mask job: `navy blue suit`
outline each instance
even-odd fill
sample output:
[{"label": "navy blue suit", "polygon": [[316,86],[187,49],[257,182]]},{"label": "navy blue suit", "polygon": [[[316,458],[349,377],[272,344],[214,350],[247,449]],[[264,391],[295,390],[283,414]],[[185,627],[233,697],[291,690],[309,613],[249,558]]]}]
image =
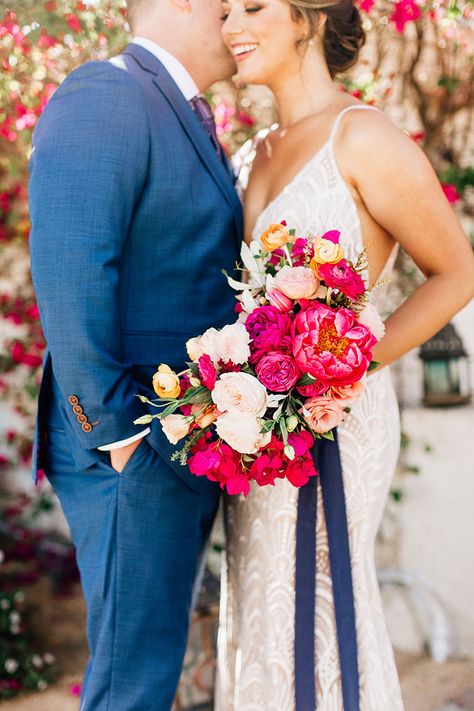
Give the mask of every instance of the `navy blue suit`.
[{"label": "navy blue suit", "polygon": [[112,62],[91,62],[72,72],[52,98],[36,128],[30,168],[31,256],[33,280],[48,347],[39,403],[34,466],[42,466],[61,500],[75,542],[88,611],[87,629],[91,654],[83,692],[82,711],[166,711],[170,708],[179,677],[186,640],[193,584],[218,503],[219,489],[211,482],[191,476],[187,468],[169,459],[175,448],[166,440],[157,421],[119,475],[110,465],[109,455],[96,447],[137,434],[133,421],[147,410],[135,394],[150,393],[151,375],[161,362],[180,369],[185,364],[185,341],[211,327],[234,322],[234,299],[221,270],[232,272],[239,253],[242,230],[241,208],[228,166],[221,161],[199,121],[162,64],[149,51],[132,44]]}]

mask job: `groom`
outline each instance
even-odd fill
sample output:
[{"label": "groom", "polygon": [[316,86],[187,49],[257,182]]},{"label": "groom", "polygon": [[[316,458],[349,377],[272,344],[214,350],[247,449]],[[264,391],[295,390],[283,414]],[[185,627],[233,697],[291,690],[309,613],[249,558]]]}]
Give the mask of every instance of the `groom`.
[{"label": "groom", "polygon": [[242,215],[229,166],[218,143],[209,107],[200,95],[212,82],[231,76],[235,65],[220,40],[220,0],[129,0],[129,17],[134,39],[123,54],[110,61],[86,63],[67,78],[49,103],[35,132],[30,185],[32,273],[48,348],[40,396],[35,461],[43,467],[63,506],[76,548],[87,607],[87,633],[91,653],[84,681],[81,711],[169,711],[175,694],[185,648],[194,582],[218,505],[219,489],[207,480],[194,477],[169,456],[174,452],[156,419],[148,430],[132,423],[147,411],[135,394],[150,395],[151,376],[161,362],[180,370],[186,360],[185,341],[212,326],[220,327],[233,320],[233,297],[220,270],[232,271],[238,257],[242,230]]}]

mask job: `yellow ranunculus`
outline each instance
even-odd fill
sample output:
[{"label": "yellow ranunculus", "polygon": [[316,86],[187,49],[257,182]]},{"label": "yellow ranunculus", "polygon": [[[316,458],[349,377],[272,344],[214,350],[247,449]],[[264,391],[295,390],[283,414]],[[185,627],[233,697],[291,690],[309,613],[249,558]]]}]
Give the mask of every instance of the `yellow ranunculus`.
[{"label": "yellow ranunculus", "polygon": [[170,369],[166,364],[161,364],[153,377],[153,387],[158,397],[169,399],[177,398],[179,395],[181,390],[179,378],[175,372]]},{"label": "yellow ranunculus", "polygon": [[344,258],[344,253],[340,244],[324,238],[320,237],[313,243],[314,249],[314,254],[310,265],[317,274],[317,268],[314,267],[318,264],[328,263],[333,264],[338,262]]},{"label": "yellow ranunculus", "polygon": [[286,244],[290,237],[288,229],[283,224],[273,224],[261,235],[260,240],[264,249],[267,251],[271,252],[281,247]]}]

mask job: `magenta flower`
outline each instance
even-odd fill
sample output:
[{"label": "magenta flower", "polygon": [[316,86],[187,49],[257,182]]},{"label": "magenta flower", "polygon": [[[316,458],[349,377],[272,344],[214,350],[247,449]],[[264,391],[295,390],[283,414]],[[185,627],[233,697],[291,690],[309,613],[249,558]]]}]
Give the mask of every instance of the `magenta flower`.
[{"label": "magenta flower", "polygon": [[257,308],[249,315],[246,321],[245,326],[252,340],[250,344],[251,355],[249,360],[253,363],[258,362],[262,356],[271,351],[277,350],[289,354],[291,353],[291,334],[290,336],[292,322],[290,317],[287,313],[283,313],[273,305],[265,305]]},{"label": "magenta flower", "polygon": [[407,23],[415,21],[421,17],[421,10],[417,3],[413,0],[399,0],[395,5],[395,7],[390,19],[395,25],[396,29],[400,33],[404,31],[405,26]]},{"label": "magenta flower", "polygon": [[354,301],[365,292],[365,285],[363,280],[359,274],[343,259],[334,264],[325,263],[318,266],[318,277],[323,280],[326,286],[337,289],[343,293],[349,298]]},{"label": "magenta flower", "polygon": [[277,351],[271,351],[260,359],[256,367],[256,373],[261,383],[270,391],[281,393],[287,392],[294,386],[301,376],[300,372],[294,358]]},{"label": "magenta flower", "polygon": [[217,372],[211,358],[208,354],[204,354],[198,358],[198,369],[199,375],[202,385],[210,390],[213,390],[217,379]]}]

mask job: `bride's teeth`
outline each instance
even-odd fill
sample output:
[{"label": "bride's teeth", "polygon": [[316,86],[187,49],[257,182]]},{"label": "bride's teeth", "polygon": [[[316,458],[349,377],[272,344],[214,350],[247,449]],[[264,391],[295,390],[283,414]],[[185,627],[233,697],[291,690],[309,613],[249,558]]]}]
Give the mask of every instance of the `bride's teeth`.
[{"label": "bride's teeth", "polygon": [[256,44],[250,44],[248,45],[241,45],[238,47],[234,48],[234,55],[237,56],[244,53],[252,51],[256,49],[258,45]]}]

